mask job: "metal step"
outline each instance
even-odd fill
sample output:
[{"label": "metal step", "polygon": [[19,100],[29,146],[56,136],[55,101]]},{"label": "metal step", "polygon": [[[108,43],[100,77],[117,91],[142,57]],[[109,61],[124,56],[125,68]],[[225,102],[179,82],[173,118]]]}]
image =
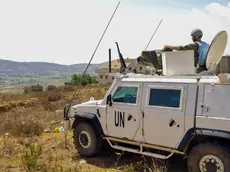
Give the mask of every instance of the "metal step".
[{"label": "metal step", "polygon": [[112,148],[124,151],[135,153],[148,156],[161,159],[167,159],[171,157],[174,153],[173,151],[167,156],[159,154],[149,152],[145,152],[141,151],[143,150],[141,146],[140,145],[140,150],[136,149],[128,148],[123,146],[113,145],[109,139],[107,137],[106,139]]},{"label": "metal step", "polygon": [[157,154],[149,152],[143,152],[140,154],[153,157],[161,159],[168,159],[175,153],[172,152],[167,156],[159,154]]}]

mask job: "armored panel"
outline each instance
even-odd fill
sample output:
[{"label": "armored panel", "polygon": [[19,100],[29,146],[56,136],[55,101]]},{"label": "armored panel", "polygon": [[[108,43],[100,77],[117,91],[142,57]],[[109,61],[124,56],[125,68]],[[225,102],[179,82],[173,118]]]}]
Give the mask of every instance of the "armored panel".
[{"label": "armored panel", "polygon": [[192,50],[187,50],[185,51],[166,52],[165,51],[162,55],[163,73],[163,75],[195,75],[196,73],[196,69],[194,65],[194,51]]},{"label": "armored panel", "polygon": [[230,85],[228,84],[212,84],[206,83],[204,89],[204,94],[203,92],[204,97],[203,99],[203,103],[200,105],[202,110],[201,115],[202,116],[220,118],[225,118],[230,119],[230,113],[229,115],[230,108],[229,104],[230,98]]}]

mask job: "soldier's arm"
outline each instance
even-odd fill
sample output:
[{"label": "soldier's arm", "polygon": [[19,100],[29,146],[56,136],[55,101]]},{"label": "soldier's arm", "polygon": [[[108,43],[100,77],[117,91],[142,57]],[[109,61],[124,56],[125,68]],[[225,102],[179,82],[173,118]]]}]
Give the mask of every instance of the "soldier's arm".
[{"label": "soldier's arm", "polygon": [[168,45],[166,45],[165,44],[164,49],[168,49],[177,50],[178,46]]},{"label": "soldier's arm", "polygon": [[193,44],[189,44],[185,46],[180,46],[166,45],[165,44],[164,49],[170,49],[179,51],[182,50],[196,50],[197,49],[197,45],[195,43]]},{"label": "soldier's arm", "polygon": [[191,43],[193,44],[189,44],[184,46],[176,46],[178,47],[174,50],[179,50],[177,51],[184,50],[196,50],[197,48],[197,47],[196,43]]}]

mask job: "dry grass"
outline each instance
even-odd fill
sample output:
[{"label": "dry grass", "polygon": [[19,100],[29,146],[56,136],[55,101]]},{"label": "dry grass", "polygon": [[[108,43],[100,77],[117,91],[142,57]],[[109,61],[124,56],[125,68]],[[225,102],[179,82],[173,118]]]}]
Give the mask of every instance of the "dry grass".
[{"label": "dry grass", "polygon": [[96,166],[87,163],[81,164],[81,157],[77,154],[72,142],[72,136],[69,132],[66,141],[65,138],[65,133],[45,133],[38,137],[20,137],[18,138],[10,136],[2,137],[3,140],[0,144],[0,167],[1,171],[5,171],[9,169],[15,170],[17,169],[21,169],[21,171],[37,171],[41,170],[48,171],[58,171],[75,170],[88,172],[92,171],[114,171],[115,168],[111,167],[112,168],[105,168],[101,166]]},{"label": "dry grass", "polygon": [[[59,133],[55,133],[44,133],[38,137],[20,137],[18,138],[10,136],[5,136],[3,142],[0,142],[0,167],[1,171],[6,171],[10,169],[13,171],[17,169],[23,171],[47,171],[45,172],[67,171],[92,172],[90,171],[107,172],[144,172],[167,172],[159,168],[155,167],[161,165],[157,160],[151,159],[153,163],[158,163],[156,164],[152,164],[140,158],[136,155],[124,155],[124,158],[117,161],[118,157],[115,153],[109,156],[102,156],[91,158],[86,159],[81,157],[77,154],[72,141],[72,132],[67,132],[67,136],[65,132]],[[151,167],[155,165],[154,169]]]},{"label": "dry grass", "polygon": [[29,136],[40,135],[43,131],[46,128],[50,126],[52,121],[61,121],[61,116],[58,116],[55,112],[51,112],[47,111],[44,107],[37,105],[39,106],[24,108],[26,107],[22,107],[15,109],[17,110],[10,111],[6,113],[0,114],[1,119],[4,119],[0,121],[0,134],[2,134],[9,133],[10,135],[17,136]]},{"label": "dry grass", "polygon": [[[51,91],[47,91],[39,93],[32,93],[24,95],[6,95],[4,94],[0,95],[0,101],[2,102],[0,105],[0,116],[2,120],[0,122],[0,134],[9,133],[15,136],[30,136],[39,135],[48,127],[52,129],[53,125],[60,125],[62,118],[61,114],[54,113],[56,110],[61,109],[72,99],[73,94],[75,90],[75,87],[61,87],[55,89]],[[95,97],[95,99],[102,99],[104,95],[108,88],[104,87],[88,86],[80,88],[74,100],[74,103],[78,103],[84,101],[88,101],[91,96]]]},{"label": "dry grass", "polygon": [[[41,171],[63,171],[71,169],[78,169],[79,164],[74,161],[78,159],[75,155],[76,151],[72,143],[72,136],[68,138],[67,145],[62,133],[53,133],[55,127],[60,127],[63,115],[54,111],[61,109],[70,101],[75,90],[75,87],[61,87],[50,91],[46,91],[39,93],[30,93],[25,95],[23,94],[14,95],[0,94],[0,118],[1,116],[0,125],[0,167],[1,171],[9,171],[12,169],[22,169],[28,171],[40,170]],[[74,100],[74,104],[83,101],[88,101],[91,96],[93,96],[97,99],[102,98],[105,93],[107,88],[100,88],[93,86],[81,87]],[[40,154],[32,154],[35,152],[33,144],[42,144],[42,149]],[[44,133],[44,129],[52,132],[49,133]]]},{"label": "dry grass", "polygon": [[[77,153],[77,151],[74,147],[72,137],[72,132],[67,132],[55,133],[55,128],[60,126],[63,117],[61,113],[55,112],[58,109],[63,109],[64,105],[70,101],[75,90],[75,87],[61,87],[53,90],[40,93],[31,93],[24,95],[9,95],[1,94],[0,97],[0,150],[0,171],[34,171],[49,172],[64,171],[83,172],[89,172],[93,171],[102,172],[109,171],[113,172],[117,171],[136,172],[140,171],[153,172],[149,170],[159,169],[159,164],[162,168],[162,165],[152,159],[152,161],[148,161],[141,159],[135,160],[128,158],[129,162],[117,161],[117,155],[113,154],[108,157],[100,157],[85,159],[86,163],[82,163],[82,158]],[[109,88],[106,86],[88,86],[80,88],[73,103],[78,103],[84,101],[88,101],[92,96],[96,99],[102,99]],[[51,131],[48,133],[44,133],[44,129]]]},{"label": "dry grass", "polygon": [[[70,86],[66,87],[60,87],[55,89],[51,91],[37,92],[25,94],[9,95],[11,94],[0,94],[0,114],[3,113],[13,110],[19,107],[27,107],[25,108],[32,107],[37,107],[38,103],[39,104],[46,108],[44,109],[47,110],[54,111],[58,109],[62,109],[66,103],[70,101],[72,98],[73,94],[76,90],[76,87]],[[91,96],[92,98],[92,96],[96,99],[102,99],[108,89],[108,86],[98,86],[94,85],[96,86],[90,86],[80,87],[80,88],[77,93],[74,100],[74,103],[78,103],[84,101],[88,101]]]}]

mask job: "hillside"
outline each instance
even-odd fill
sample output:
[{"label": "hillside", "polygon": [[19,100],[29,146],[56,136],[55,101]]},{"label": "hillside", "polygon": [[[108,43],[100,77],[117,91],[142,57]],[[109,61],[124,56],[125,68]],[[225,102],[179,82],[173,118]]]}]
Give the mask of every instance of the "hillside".
[{"label": "hillside", "polygon": [[[40,84],[44,86],[44,88],[49,85],[53,85],[58,86],[62,85],[66,82],[68,82],[71,80],[71,76],[76,73],[81,73],[86,69],[87,63],[83,64],[63,65],[59,64],[43,62],[18,62],[0,59],[0,93],[16,93],[23,92],[24,87],[30,85]],[[96,75],[95,69],[100,68],[106,64],[107,62],[103,63],[97,64],[91,64],[88,69],[86,73]]]},{"label": "hillside", "polygon": [[[5,77],[14,76],[18,77],[31,76],[39,76],[48,75],[56,73],[79,73],[84,71],[87,65],[88,64],[82,64],[66,65],[62,65],[53,63],[39,62],[18,62],[0,59],[0,77]],[[88,69],[88,73],[93,73],[96,68],[98,68],[102,67],[105,63],[100,63],[102,64],[91,64],[89,68]]]}]

